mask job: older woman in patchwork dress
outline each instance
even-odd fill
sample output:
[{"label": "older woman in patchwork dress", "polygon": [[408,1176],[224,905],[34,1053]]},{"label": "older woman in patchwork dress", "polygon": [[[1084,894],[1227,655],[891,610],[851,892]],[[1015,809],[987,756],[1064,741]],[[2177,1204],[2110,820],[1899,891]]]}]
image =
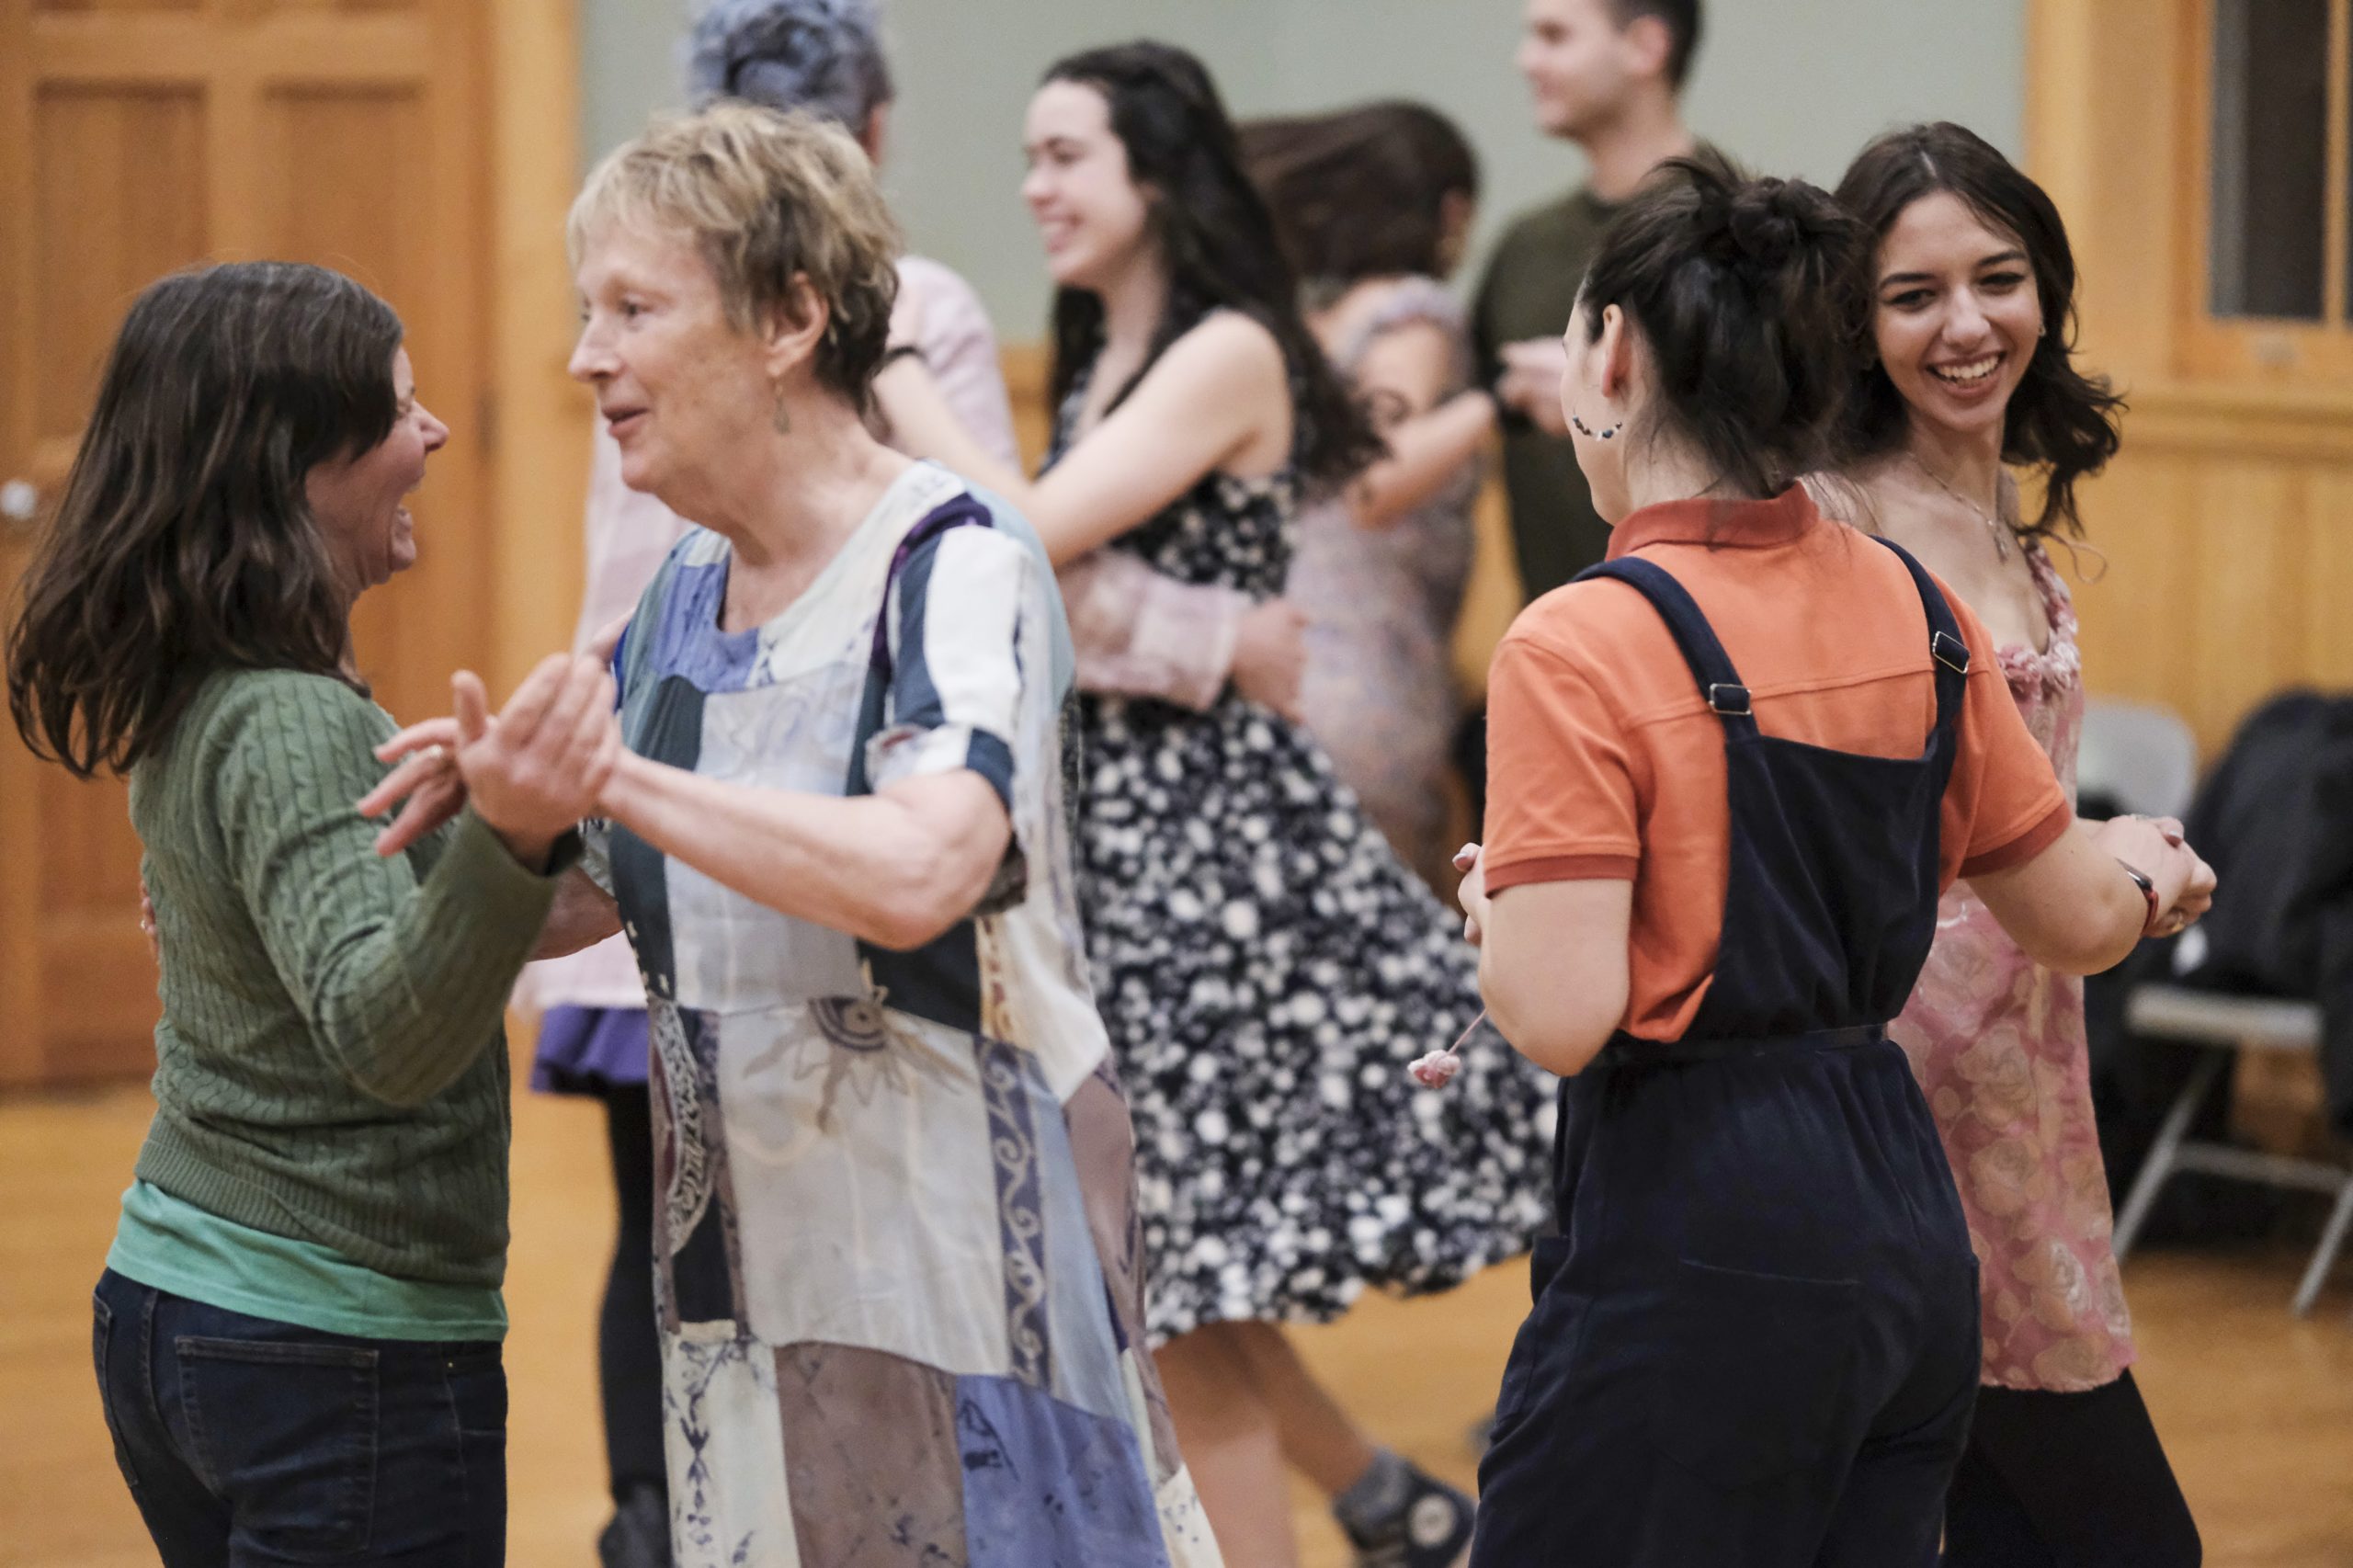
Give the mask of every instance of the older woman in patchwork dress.
[{"label": "older woman in patchwork dress", "polygon": [[611,824],[605,864],[647,984],[654,1050],[657,1259],[674,1546],[681,1564],[1191,1565],[1217,1561],[1142,1343],[1131,1127],[1086,978],[1063,800],[1058,718],[1071,676],[1067,636],[1044,554],[1021,519],[944,471],[881,447],[860,418],[892,308],[893,234],[861,153],[839,130],[740,105],[661,124],[603,165],[576,206],[572,235],[587,318],[573,369],[594,386],[629,483],[697,524],[657,573],[616,654],[628,755],[599,804]]}]

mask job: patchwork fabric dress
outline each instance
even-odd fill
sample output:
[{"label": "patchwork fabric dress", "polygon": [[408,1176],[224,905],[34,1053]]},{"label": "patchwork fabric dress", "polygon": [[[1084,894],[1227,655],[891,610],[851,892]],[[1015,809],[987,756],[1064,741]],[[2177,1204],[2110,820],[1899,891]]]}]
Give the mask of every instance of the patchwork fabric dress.
[{"label": "patchwork fabric dress", "polygon": [[982,908],[919,950],[892,952],[762,906],[615,828],[605,853],[650,998],[657,1185],[654,1229],[674,1540],[681,1568],[967,1564],[972,1568],[1188,1568],[1219,1561],[1144,1347],[1131,1131],[1086,975],[1063,808],[1058,721],[1070,659],[1050,571],[1025,523],[932,464],[903,474],[807,592],[770,622],[736,634],[720,630],[730,547],[699,529],[680,541],[645,594],[619,656],[626,741],[641,755],[736,784],[821,794],[860,794],[919,775],[972,768],[1006,801],[1015,843]]}]

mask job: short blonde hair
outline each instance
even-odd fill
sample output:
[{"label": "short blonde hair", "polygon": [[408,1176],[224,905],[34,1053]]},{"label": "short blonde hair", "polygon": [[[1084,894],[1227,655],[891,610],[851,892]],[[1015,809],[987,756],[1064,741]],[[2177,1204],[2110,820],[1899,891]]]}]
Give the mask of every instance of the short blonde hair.
[{"label": "short blonde hair", "polygon": [[820,382],[863,408],[886,347],[901,241],[861,148],[843,129],[804,112],[786,113],[726,100],[688,115],[664,117],[606,158],[589,177],[568,215],[567,242],[575,267],[593,231],[608,224],[656,226],[689,238],[712,269],[729,318],[740,330],[751,331],[770,310],[793,314],[793,278],[803,275],[829,312],[813,365]]}]

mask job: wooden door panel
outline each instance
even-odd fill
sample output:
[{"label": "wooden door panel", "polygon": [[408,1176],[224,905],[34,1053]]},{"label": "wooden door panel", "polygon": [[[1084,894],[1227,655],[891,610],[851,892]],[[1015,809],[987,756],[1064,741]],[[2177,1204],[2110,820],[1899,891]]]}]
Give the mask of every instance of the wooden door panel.
[{"label": "wooden door panel", "polygon": [[421,545],[417,566],[359,601],[353,620],[361,669],[381,704],[403,718],[425,717],[446,705],[449,662],[463,646],[482,572],[460,522],[462,502],[478,485],[482,453],[469,403],[472,336],[434,294],[433,172],[419,152],[427,142],[426,98],[418,87],[329,83],[272,90],[263,99],[263,142],[270,155],[262,177],[260,248],[265,255],[331,267],[364,283],[402,312],[421,399],[463,434],[431,460],[426,486],[412,503]]},{"label": "wooden door panel", "polygon": [[36,95],[33,121],[39,308],[31,318],[40,371],[33,382],[36,438],[70,447],[78,437],[108,347],[132,298],[153,279],[204,254],[207,231],[204,170],[205,98],[200,87],[74,83],[47,85]]},{"label": "wooden door panel", "polygon": [[[199,85],[67,81],[41,85],[31,105],[36,306],[28,323],[38,370],[27,399],[32,441],[23,472],[51,500],[61,489],[108,350],[131,298],[153,278],[203,254],[207,228],[204,165],[206,98]],[[128,827],[127,790],[119,780],[77,781],[59,768],[44,767],[28,777],[38,830],[17,872],[33,882],[39,913],[32,974],[44,1000],[39,1014],[46,1076],[78,1078],[136,1071],[156,1011],[152,971],[137,926],[139,845]]]},{"label": "wooden door panel", "polygon": [[[262,257],[311,261],[344,271],[381,294],[403,314],[426,400],[453,426],[453,440],[415,504],[425,551],[416,572],[364,599],[356,623],[362,669],[387,707],[415,716],[442,708],[450,668],[482,664],[491,646],[489,564],[496,552],[481,517],[487,461],[480,437],[488,372],[483,162],[488,116],[481,87],[486,10],[473,0],[0,0],[0,480],[30,478],[46,509],[61,489],[108,346],[136,293],[165,272],[203,261]],[[144,1067],[154,1009],[153,966],[136,924],[139,850],[120,782],[77,783],[0,734],[0,1085],[115,1076]],[[24,566],[28,537],[0,521],[0,601]]]},{"label": "wooden door panel", "polygon": [[87,12],[132,13],[165,11],[194,11],[201,8],[204,0],[35,0],[32,9],[38,14]]}]

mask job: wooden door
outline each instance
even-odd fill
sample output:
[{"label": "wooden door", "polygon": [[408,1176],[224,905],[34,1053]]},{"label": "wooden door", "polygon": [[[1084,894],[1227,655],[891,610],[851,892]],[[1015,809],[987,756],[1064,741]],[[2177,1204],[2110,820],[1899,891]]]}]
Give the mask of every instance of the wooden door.
[{"label": "wooden door", "polygon": [[[0,510],[46,512],[69,466],[104,354],[131,297],[162,273],[201,261],[268,257],[310,261],[340,268],[384,295],[404,316],[422,396],[453,428],[415,505],[422,547],[418,567],[362,602],[357,619],[361,664],[381,701],[398,714],[439,711],[449,670],[489,655],[493,540],[483,526],[489,344],[484,11],[480,0],[0,0]],[[84,784],[29,757],[10,730],[0,733],[0,1085],[87,1080],[143,1071],[156,1007],[152,966],[137,927],[138,852],[119,781]],[[38,519],[0,517],[0,592],[12,599]]]}]

